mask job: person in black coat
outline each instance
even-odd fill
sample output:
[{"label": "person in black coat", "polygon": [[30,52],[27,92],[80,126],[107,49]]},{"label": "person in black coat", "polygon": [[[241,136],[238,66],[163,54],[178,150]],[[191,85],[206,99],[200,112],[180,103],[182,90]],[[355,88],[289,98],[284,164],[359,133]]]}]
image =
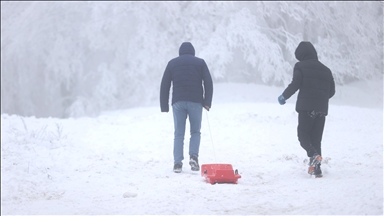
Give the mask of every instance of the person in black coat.
[{"label": "person in black coat", "polygon": [[331,70],[319,61],[316,50],[310,41],[302,41],[298,46],[295,52],[295,56],[298,61],[294,67],[292,81],[278,98],[279,103],[282,105],[298,90],[299,90],[296,103],[296,110],[298,113],[298,138],[301,146],[306,151],[309,158],[309,166],[308,173],[317,177],[321,177],[322,173],[320,167],[322,158],[321,143],[325,122],[325,118],[328,114],[328,109],[329,99],[335,95],[335,82]]},{"label": "person in black coat", "polygon": [[192,171],[200,171],[198,161],[201,132],[202,110],[203,106],[208,112],[211,107],[213,92],[213,82],[208,68],[206,62],[202,59],[195,56],[195,50],[193,46],[190,42],[183,42],[179,49],[179,56],[169,61],[163,75],[160,87],[160,104],[161,112],[169,112],[169,95],[171,84],[173,84],[172,101],[173,116],[175,129],[174,134],[174,172],[179,173],[182,171],[183,150],[186,121],[187,116],[189,119],[191,136],[189,146],[190,163]]}]

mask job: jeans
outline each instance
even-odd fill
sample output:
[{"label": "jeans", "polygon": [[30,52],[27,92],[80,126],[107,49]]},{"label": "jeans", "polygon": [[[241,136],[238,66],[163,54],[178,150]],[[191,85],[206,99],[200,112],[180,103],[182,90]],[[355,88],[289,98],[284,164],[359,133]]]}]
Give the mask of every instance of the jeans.
[{"label": "jeans", "polygon": [[174,164],[178,164],[182,165],[182,161],[184,158],[183,152],[184,146],[184,139],[186,124],[187,115],[190,123],[190,133],[191,135],[189,145],[189,155],[192,156],[198,157],[201,135],[200,131],[201,127],[202,115],[202,109],[203,107],[201,103],[198,103],[186,101],[179,101],[172,105],[173,110],[174,124],[174,149],[173,153],[174,155]]}]

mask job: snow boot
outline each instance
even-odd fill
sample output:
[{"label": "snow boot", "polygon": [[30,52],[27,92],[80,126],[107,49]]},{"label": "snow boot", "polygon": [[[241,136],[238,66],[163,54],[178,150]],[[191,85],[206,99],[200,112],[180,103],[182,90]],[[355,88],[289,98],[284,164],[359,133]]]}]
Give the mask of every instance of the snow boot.
[{"label": "snow boot", "polygon": [[322,172],[320,166],[322,164],[318,164],[315,166],[314,173],[314,174],[316,178],[320,178],[323,177]]},{"label": "snow boot", "polygon": [[180,173],[182,170],[182,165],[178,164],[175,164],[173,170],[175,173]]},{"label": "snow boot", "polygon": [[311,157],[310,158],[308,172],[310,175],[314,175],[315,170],[315,166],[321,163],[322,157],[316,153]]},{"label": "snow boot", "polygon": [[191,166],[191,170],[194,171],[199,171],[200,169],[198,162],[198,161],[197,157],[193,156],[190,157],[190,161],[189,163]]}]

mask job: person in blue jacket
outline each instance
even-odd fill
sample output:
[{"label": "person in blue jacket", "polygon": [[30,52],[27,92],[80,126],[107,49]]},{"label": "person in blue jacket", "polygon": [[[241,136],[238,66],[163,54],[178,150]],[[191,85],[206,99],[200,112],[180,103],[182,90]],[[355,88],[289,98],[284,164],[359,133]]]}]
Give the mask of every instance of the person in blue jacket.
[{"label": "person in blue jacket", "polygon": [[335,82],[331,70],[318,60],[317,52],[311,42],[305,41],[301,41],[295,51],[295,56],[298,61],[294,67],[292,81],[278,98],[279,103],[282,105],[298,90],[299,90],[296,103],[296,110],[298,113],[298,122],[297,133],[300,144],[305,151],[306,151],[309,158],[309,164],[308,173],[317,177],[322,177],[322,172],[320,167],[322,159],[321,143],[325,122],[325,118],[328,114],[328,109],[329,99],[335,95]]},{"label": "person in blue jacket", "polygon": [[179,56],[169,61],[163,75],[160,87],[160,102],[161,112],[169,112],[169,97],[171,82],[173,87],[172,96],[172,104],[174,124],[174,145],[173,149],[174,163],[173,171],[179,174],[182,170],[182,161],[184,158],[183,152],[186,121],[187,117],[189,118],[191,135],[189,145],[189,150],[191,170],[195,171],[199,171],[200,167],[198,163],[199,151],[201,135],[200,131],[201,127],[203,106],[208,112],[211,107],[213,92],[213,84],[210,72],[206,63],[204,60],[195,56],[195,50],[193,46],[190,42],[183,42],[179,49]]}]

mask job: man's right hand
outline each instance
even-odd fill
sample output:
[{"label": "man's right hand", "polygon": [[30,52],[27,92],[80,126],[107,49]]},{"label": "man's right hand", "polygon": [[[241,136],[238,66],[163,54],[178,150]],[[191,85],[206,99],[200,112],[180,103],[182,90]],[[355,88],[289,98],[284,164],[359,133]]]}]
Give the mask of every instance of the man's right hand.
[{"label": "man's right hand", "polygon": [[286,102],[286,101],[283,95],[280,95],[278,98],[278,103],[279,101],[280,105],[284,105]]}]

